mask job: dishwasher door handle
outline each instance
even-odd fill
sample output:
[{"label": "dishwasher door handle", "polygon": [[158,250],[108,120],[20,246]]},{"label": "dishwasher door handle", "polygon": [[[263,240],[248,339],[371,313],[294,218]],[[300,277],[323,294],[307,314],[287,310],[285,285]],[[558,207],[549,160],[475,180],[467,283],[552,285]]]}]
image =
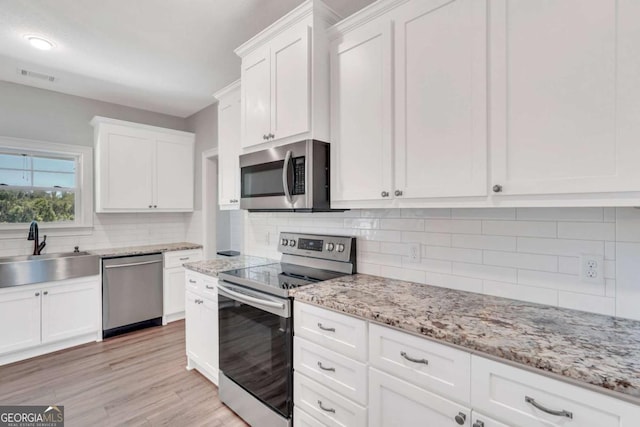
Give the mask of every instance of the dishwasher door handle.
[{"label": "dishwasher door handle", "polygon": [[129,267],[145,265],[161,263],[163,261],[161,260],[155,260],[153,261],[148,261],[136,263],[123,264],[115,265],[110,265],[104,266],[105,269],[120,268],[125,267]]}]

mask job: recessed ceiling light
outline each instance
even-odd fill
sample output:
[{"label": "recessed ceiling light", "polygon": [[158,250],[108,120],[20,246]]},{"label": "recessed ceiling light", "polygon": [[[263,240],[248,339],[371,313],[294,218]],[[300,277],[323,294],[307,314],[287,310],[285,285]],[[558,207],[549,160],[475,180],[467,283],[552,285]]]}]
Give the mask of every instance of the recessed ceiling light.
[{"label": "recessed ceiling light", "polygon": [[30,35],[28,35],[24,37],[28,40],[32,47],[42,50],[51,50],[55,45],[54,43],[40,36]]}]

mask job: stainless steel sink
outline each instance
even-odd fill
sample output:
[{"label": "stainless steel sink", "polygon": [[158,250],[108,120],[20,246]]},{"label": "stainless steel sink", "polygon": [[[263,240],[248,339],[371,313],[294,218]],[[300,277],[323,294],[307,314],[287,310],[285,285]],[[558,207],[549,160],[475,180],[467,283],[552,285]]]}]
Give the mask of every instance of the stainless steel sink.
[{"label": "stainless steel sink", "polygon": [[70,252],[39,255],[16,256],[0,258],[0,287],[9,287],[37,283],[55,281],[88,276],[98,275],[100,271],[100,257],[86,252]]}]

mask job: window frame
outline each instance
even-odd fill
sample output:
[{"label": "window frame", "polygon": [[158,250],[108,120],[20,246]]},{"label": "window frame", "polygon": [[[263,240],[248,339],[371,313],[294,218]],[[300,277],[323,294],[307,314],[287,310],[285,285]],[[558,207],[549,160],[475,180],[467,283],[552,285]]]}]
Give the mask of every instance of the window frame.
[{"label": "window frame", "polygon": [[[74,158],[77,164],[75,198],[75,216],[74,221],[56,222],[43,222],[39,224],[41,229],[48,230],[62,230],[85,229],[93,227],[93,148],[88,146],[73,145],[42,141],[0,136],[0,151],[23,153],[39,156],[45,156]],[[0,231],[23,231],[28,223],[0,223]],[[9,238],[15,238],[12,232],[10,236],[3,233],[2,237]]]}]

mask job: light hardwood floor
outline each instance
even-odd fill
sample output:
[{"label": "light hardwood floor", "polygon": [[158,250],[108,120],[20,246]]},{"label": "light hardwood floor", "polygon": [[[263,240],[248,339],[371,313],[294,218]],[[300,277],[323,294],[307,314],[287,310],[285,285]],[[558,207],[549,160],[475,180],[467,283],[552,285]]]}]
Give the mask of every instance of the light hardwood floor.
[{"label": "light hardwood floor", "polygon": [[186,371],[184,321],[178,321],[163,327],[156,327],[109,339],[99,343],[92,343],[0,367],[0,405],[12,404],[65,405],[65,426],[115,426],[119,425],[152,426],[192,426],[237,427],[247,425],[219,401],[216,387],[196,371]]}]

